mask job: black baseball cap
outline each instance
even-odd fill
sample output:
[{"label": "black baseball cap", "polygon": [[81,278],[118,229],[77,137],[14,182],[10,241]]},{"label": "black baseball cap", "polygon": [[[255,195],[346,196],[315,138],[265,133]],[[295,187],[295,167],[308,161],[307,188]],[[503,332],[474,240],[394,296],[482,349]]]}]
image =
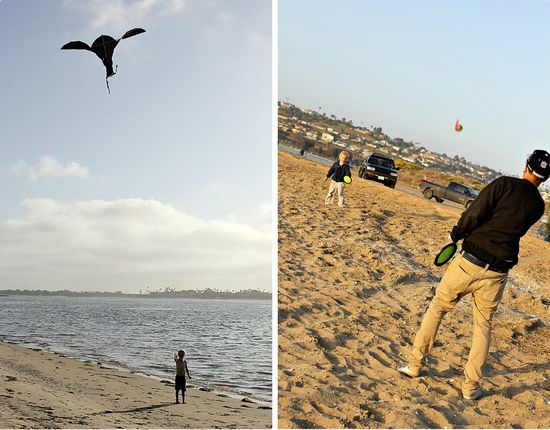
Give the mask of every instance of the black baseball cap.
[{"label": "black baseball cap", "polygon": [[547,180],[550,176],[550,155],[547,151],[538,149],[533,152],[527,159],[527,166],[530,172],[535,176],[540,179]]}]

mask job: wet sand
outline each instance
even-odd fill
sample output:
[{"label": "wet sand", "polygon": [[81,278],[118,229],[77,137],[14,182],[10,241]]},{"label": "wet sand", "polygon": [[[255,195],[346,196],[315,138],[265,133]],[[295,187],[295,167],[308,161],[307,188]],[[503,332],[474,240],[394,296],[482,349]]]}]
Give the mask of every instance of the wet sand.
[{"label": "wet sand", "polygon": [[278,351],[279,428],[550,428],[550,312],[550,244],[530,235],[522,239],[519,265],[511,271],[505,294],[494,320],[491,348],[482,388],[486,395],[476,402],[461,399],[462,371],[469,352],[472,328],[471,299],[466,297],[445,317],[423,376],[413,380],[400,375],[395,369],[406,363],[412,341],[444,270],[433,265],[434,254],[448,241],[448,233],[460,216],[461,210],[388,188],[378,183],[357,178],[346,189],[349,208],[323,205],[329,182],[324,181],[328,167],[279,151],[279,320]]},{"label": "wet sand", "polygon": [[0,428],[271,428],[272,410],[247,400],[231,398],[224,395],[193,388],[187,388],[186,404],[175,404],[173,381],[162,381],[105,367],[96,362],[78,360],[57,354],[35,350],[0,342]]}]

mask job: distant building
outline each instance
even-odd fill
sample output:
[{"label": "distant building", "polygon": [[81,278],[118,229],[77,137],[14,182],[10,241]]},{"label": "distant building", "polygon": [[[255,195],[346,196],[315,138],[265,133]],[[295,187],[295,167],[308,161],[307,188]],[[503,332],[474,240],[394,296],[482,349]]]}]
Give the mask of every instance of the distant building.
[{"label": "distant building", "polygon": [[321,136],[321,140],[326,143],[329,143],[333,141],[334,140],[334,136],[328,133],[324,132],[323,132]]},{"label": "distant building", "polygon": [[370,135],[373,133],[369,130],[365,129],[355,129],[356,132],[366,135]]}]

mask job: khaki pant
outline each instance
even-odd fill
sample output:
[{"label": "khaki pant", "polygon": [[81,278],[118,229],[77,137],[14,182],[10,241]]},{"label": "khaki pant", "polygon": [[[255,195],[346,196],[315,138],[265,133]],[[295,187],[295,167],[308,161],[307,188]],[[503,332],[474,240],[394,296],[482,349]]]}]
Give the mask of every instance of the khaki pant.
[{"label": "khaki pant", "polygon": [[341,207],[345,207],[344,184],[343,182],[338,182],[331,180],[330,184],[329,191],[325,199],[325,204],[329,205],[333,203],[334,199],[334,196],[337,192],[338,196],[338,205]]},{"label": "khaki pant", "polygon": [[472,301],[474,322],[472,343],[468,360],[464,370],[466,379],[463,385],[463,392],[468,395],[478,388],[479,382],[483,375],[482,368],[486,361],[489,349],[492,319],[502,297],[508,274],[499,273],[474,265],[457,254],[450,264],[437,288],[436,293],[422,321],[421,326],[415,338],[411,353],[409,366],[414,371],[419,371],[425,356],[429,354],[435,339],[440,323],[447,312],[451,310],[461,298],[468,294],[472,294]]}]

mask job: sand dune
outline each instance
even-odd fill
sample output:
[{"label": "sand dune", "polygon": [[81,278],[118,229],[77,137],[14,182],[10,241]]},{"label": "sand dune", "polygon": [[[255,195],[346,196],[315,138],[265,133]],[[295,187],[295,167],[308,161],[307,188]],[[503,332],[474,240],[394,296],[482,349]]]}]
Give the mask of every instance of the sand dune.
[{"label": "sand dune", "polygon": [[472,322],[470,298],[465,299],[445,318],[424,376],[411,380],[397,373],[394,368],[406,363],[413,338],[444,269],[433,266],[434,254],[448,241],[447,234],[460,216],[459,210],[409,195],[357,177],[346,189],[349,208],[325,207],[323,200],[329,186],[324,179],[328,167],[279,151],[279,337],[279,427],[284,428],[355,428],[550,428],[549,335],[550,244],[529,235],[523,239],[519,265],[513,269],[504,297],[495,318],[492,343],[483,388],[486,395],[476,403],[461,398],[462,369],[469,352]]},{"label": "sand dune", "polygon": [[230,398],[226,396],[193,388],[187,389],[186,404],[176,404],[172,381],[161,381],[104,367],[96,362],[85,362],[42,351],[36,351],[0,342],[0,428],[255,428],[271,428],[271,409],[262,407],[248,400]]}]

